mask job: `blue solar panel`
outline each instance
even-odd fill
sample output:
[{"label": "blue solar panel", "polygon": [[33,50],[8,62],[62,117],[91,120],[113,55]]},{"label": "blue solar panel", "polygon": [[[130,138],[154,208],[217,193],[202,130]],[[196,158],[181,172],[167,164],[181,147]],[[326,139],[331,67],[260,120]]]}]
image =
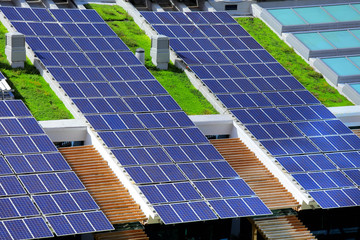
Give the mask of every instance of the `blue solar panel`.
[{"label": "blue solar panel", "polygon": [[186,181],[186,178],[184,176],[176,166],[171,164],[172,165],[161,165],[160,167],[162,170],[167,176],[171,181]]},{"label": "blue solar panel", "polygon": [[138,148],[134,149],[130,149],[128,150],[124,149],[118,150],[114,150],[114,153],[119,161],[122,165],[128,165],[147,164],[152,164],[155,162],[154,161],[151,157],[146,151],[146,150],[141,148]]},{"label": "blue solar panel", "polygon": [[[52,36],[56,37],[63,36],[67,36],[66,32],[63,29],[60,25],[61,24],[55,23],[44,23],[45,27],[49,30]],[[67,49],[75,51],[79,50],[75,45],[75,48],[72,42],[71,47],[70,45]],[[61,43],[60,40],[60,44],[65,48],[64,44]],[[61,40],[66,39],[64,38],[60,38]],[[59,40],[59,38],[56,39]],[[66,42],[71,42],[69,41],[68,41]]]},{"label": "blue solar panel", "polygon": [[139,184],[142,183],[151,183],[152,181],[147,174],[143,171],[141,167],[129,167],[124,169],[126,169],[126,170],[134,181]]},{"label": "blue solar panel", "polygon": [[19,219],[17,220],[15,220],[3,221],[3,223],[10,233],[14,239],[30,239],[34,238],[23,221],[24,220]]},{"label": "blue solar panel", "polygon": [[233,18],[226,12],[214,12],[215,15],[224,23],[237,23],[234,18]]},{"label": "blue solar panel", "polygon": [[339,207],[334,200],[327,195],[325,191],[315,191],[313,192],[309,192],[309,193],[322,208],[334,208]]},{"label": "blue solar panel", "polygon": [[233,218],[238,216],[234,211],[227,203],[225,200],[212,200],[214,201],[209,201],[209,202],[216,212],[221,218]]},{"label": "blue solar panel", "polygon": [[53,229],[56,234],[56,235],[60,236],[76,234],[76,232],[75,231],[67,220],[65,216],[66,215],[60,215],[56,216],[50,216],[46,217],[47,220]]},{"label": "blue solar panel", "polygon": [[342,191],[340,190],[329,190],[331,191],[327,191],[327,193],[340,207],[353,206],[356,204]]},{"label": "blue solar panel", "polygon": [[0,156],[0,175],[5,174],[12,174],[13,172],[3,157]]},{"label": "blue solar panel", "polygon": [[[201,32],[199,28],[195,27],[192,25],[182,25],[183,29],[192,37],[205,37],[205,35]],[[204,50],[205,50],[201,43],[202,42],[204,43],[208,46],[205,46],[208,50],[217,50],[213,47],[210,47],[213,46],[210,41],[206,40],[207,39],[195,39],[195,41],[201,45]],[[212,49],[209,49],[209,47]],[[201,40],[204,40],[202,41]]]},{"label": "blue solar panel", "polygon": [[80,211],[80,209],[72,197],[67,193],[63,193],[59,194],[53,194],[52,197],[55,201],[57,205],[58,205],[62,212],[75,212]]},{"label": "blue solar panel", "polygon": [[228,182],[223,180],[218,180],[216,181],[212,181],[211,183],[220,194],[223,197],[236,197],[239,195],[236,192]]},{"label": "blue solar panel", "polygon": [[157,185],[157,187],[162,194],[168,202],[178,202],[183,201],[185,200],[178,190],[175,188],[173,184],[159,184],[161,185]]},{"label": "blue solar panel", "polygon": [[[90,38],[90,40],[95,47],[96,45],[96,48],[100,51],[112,51],[113,48],[111,46],[105,39],[106,38]],[[123,65],[125,64],[121,61],[120,63],[122,64],[116,64],[119,65]],[[114,53],[116,54],[115,51]]]},{"label": "blue solar panel", "polygon": [[77,25],[86,36],[89,37],[101,36],[101,35],[95,28],[92,24],[87,24],[77,23]]},{"label": "blue solar panel", "polygon": [[46,22],[54,22],[55,20],[48,11],[47,9],[36,8],[32,8],[33,11],[41,21]]},{"label": "blue solar panel", "polygon": [[349,189],[344,189],[342,190],[346,195],[350,197],[352,201],[356,203],[356,205],[359,205],[360,203],[360,190],[357,188],[347,188]]},{"label": "blue solar panel", "polygon": [[61,173],[57,173],[57,175],[68,190],[76,190],[85,189],[85,187],[81,182],[74,172],[63,172]]},{"label": "blue solar panel", "polygon": [[169,180],[169,179],[161,169],[157,166],[145,166],[141,168],[147,173],[147,175],[151,178],[152,182],[168,182]]},{"label": "blue solar panel", "polygon": [[24,156],[8,156],[7,159],[11,166],[17,174],[18,173],[30,173],[35,171],[26,160]]},{"label": "blue solar panel", "polygon": [[[327,154],[327,157],[329,157],[331,161],[335,163],[339,168],[358,168],[360,162],[357,160],[354,159],[358,159],[358,153],[330,153],[332,154]],[[353,156],[355,157],[352,157]]]},{"label": "blue solar panel", "polygon": [[198,221],[200,220],[198,216],[193,211],[187,203],[183,203],[181,204],[173,204],[172,207],[181,219],[185,222],[189,222]]},{"label": "blue solar panel", "polygon": [[0,201],[2,210],[3,209],[4,209],[0,214],[0,218],[12,218],[21,216],[17,211],[13,205],[9,198],[1,198]]},{"label": "blue solar panel", "polygon": [[205,202],[190,202],[189,204],[190,206],[194,211],[200,218],[202,220],[206,220],[217,219],[217,217],[214,213]]},{"label": "blue solar panel", "polygon": [[[251,216],[256,214],[250,209],[248,205],[246,205],[244,201],[249,199],[246,198],[244,199],[230,199],[226,201],[229,205],[236,213],[239,216]],[[269,209],[267,213],[258,213],[258,215],[265,214],[269,214]],[[251,206],[250,203],[249,205]],[[266,206],[265,208],[267,209]]]},{"label": "blue solar panel", "polygon": [[21,21],[24,20],[14,7],[1,7],[0,9],[5,15],[9,20]]},{"label": "blue solar panel", "polygon": [[35,51],[46,51],[48,50],[39,38],[35,37],[29,37],[25,39],[27,40],[26,41],[29,46]]},{"label": "blue solar panel", "polygon": [[[0,138],[0,144],[1,142],[0,149],[2,153],[3,154],[10,154],[21,153],[21,152],[12,140],[12,138],[8,137],[2,137],[4,138]],[[19,143],[22,142],[26,142],[24,141],[19,141],[25,138],[23,137],[17,138],[17,139]],[[19,145],[23,148],[27,147],[28,146]],[[35,146],[31,143],[32,145],[30,146],[34,147]],[[36,148],[35,151],[36,153]]]},{"label": "blue solar panel", "polygon": [[80,213],[76,214],[70,214],[66,216],[67,219],[71,224],[77,233],[87,233],[95,231],[95,230],[87,219],[84,214]]},{"label": "blue solar panel", "polygon": [[51,36],[51,34],[49,30],[45,27],[43,23],[40,23],[28,22],[28,26],[32,29],[35,34],[35,35],[40,36]]},{"label": "blue solar panel", "polygon": [[190,163],[185,163],[187,164],[180,164],[178,165],[188,178],[192,180],[196,180],[205,179],[205,177],[195,165]]},{"label": "blue solar panel", "polygon": [[182,129],[168,129],[167,132],[177,144],[191,144],[192,142],[190,138],[186,135]]},{"label": "blue solar panel", "polygon": [[168,28],[174,35],[174,36],[179,38],[184,37],[190,37],[190,36],[181,26],[175,25],[169,25]]},{"label": "blue solar panel", "polygon": [[38,177],[42,183],[43,183],[47,190],[47,191],[52,192],[63,191],[67,190],[66,188],[56,174],[52,173],[47,173],[49,174],[39,174]]},{"label": "blue solar panel", "polygon": [[292,176],[293,176],[305,190],[310,190],[321,189],[321,187],[307,174],[293,174]]},{"label": "blue solar panel", "polygon": [[156,13],[150,12],[143,12],[141,13],[144,18],[151,24],[160,24],[164,23],[154,14]]},{"label": "blue solar panel", "polygon": [[[210,165],[212,164],[207,162],[205,163],[195,163],[196,167],[200,170],[205,177],[209,179],[221,178],[221,175],[213,165]],[[226,177],[225,175],[224,177]]]},{"label": "blue solar panel", "polygon": [[0,177],[0,183],[2,186],[1,192],[0,195],[6,196],[13,195],[25,194],[26,193],[24,189],[20,183],[15,176],[2,176],[4,177]]},{"label": "blue solar panel", "polygon": [[69,15],[71,19],[75,22],[87,22],[89,21],[82,13],[86,11],[82,11],[77,9],[65,9],[63,12],[67,13],[68,17]]},{"label": "blue solar panel", "polygon": [[99,211],[95,211],[97,212],[88,212],[84,213],[89,222],[90,222],[97,232],[98,231],[105,231],[114,230],[114,228],[107,218],[106,217],[103,212]]},{"label": "blue solar panel", "polygon": [[181,148],[190,159],[192,161],[202,161],[207,160],[206,156],[195,146],[182,146]]},{"label": "blue solar panel", "polygon": [[176,188],[186,200],[201,200],[202,198],[199,194],[190,183],[185,182],[183,183],[175,183],[174,185]]},{"label": "blue solar panel", "polygon": [[47,214],[60,213],[62,212],[57,204],[51,195],[35,195],[37,196],[33,196],[33,198],[36,204],[39,208],[43,214]]},{"label": "blue solar panel", "polygon": [[35,239],[36,238],[42,238],[53,237],[53,233],[51,232],[49,228],[46,224],[43,218],[26,218],[28,219],[24,219],[24,221],[27,226],[31,232]]},{"label": "blue solar panel", "polygon": [[[120,58],[130,65],[140,65],[136,66],[111,68],[99,68],[100,73],[109,81],[119,80],[154,79],[153,77],[130,52],[118,53],[119,58],[112,53],[97,54],[87,53],[87,56],[91,56],[91,60],[98,65],[105,64],[103,57],[113,65],[118,63]],[[139,131],[127,132],[101,132],[99,134],[110,147],[159,145],[147,131]],[[164,96],[133,98],[126,98],[125,102],[129,104],[133,111],[175,111],[181,109],[169,95]],[[112,31],[107,32],[99,25],[80,24],[77,22],[86,22],[89,20],[85,16],[85,11],[77,11],[64,10],[69,13],[73,12],[71,16],[76,24],[61,24],[72,37],[85,35],[84,33],[88,35],[108,34],[114,36]],[[143,174],[148,173],[149,180],[154,181],[175,181],[184,180],[184,177],[178,169],[173,165],[162,165],[158,167],[150,166],[143,167]],[[169,139],[176,139],[170,144],[179,143],[191,144],[196,143],[207,143],[208,141],[200,131],[196,128],[190,128],[188,129],[178,129],[166,130],[161,133],[167,133]],[[164,127],[173,127],[194,126],[184,113],[176,113],[169,115],[156,115],[157,121]],[[127,83],[133,90],[135,94],[147,95],[156,94],[167,94],[166,91],[153,81],[153,83],[144,82],[145,85],[138,85],[135,83]],[[203,156],[202,160],[210,159],[221,160],[221,156],[208,145],[202,149],[192,150],[186,146],[183,147],[184,151],[194,160],[199,158],[195,156]],[[45,58],[43,59],[51,64],[71,65],[73,61],[82,66],[89,65],[88,60],[86,64],[80,58],[80,53],[62,54],[57,53],[48,56],[56,56],[57,61],[52,62]],[[147,163],[161,162],[167,162],[172,161],[167,157],[162,160],[157,153],[165,153],[159,148],[152,148],[158,150],[145,150],[151,155],[141,155],[145,152],[133,149],[129,153],[133,156],[137,155],[148,156],[142,160]],[[78,84],[76,92],[81,93],[81,97],[90,97],[113,96],[113,95],[103,95],[101,90],[92,85]],[[216,177],[233,176],[233,173],[224,164],[210,165],[206,164],[213,170],[206,173]],[[88,109],[92,105],[91,113],[100,113],[104,110],[107,112],[111,110],[105,102],[93,99],[89,99],[86,106],[81,109]],[[177,214],[181,216],[181,221],[185,221],[196,220],[188,215],[181,215],[185,210],[195,215],[197,220],[201,219],[196,215],[200,215],[189,203],[180,207],[173,207]],[[86,74],[86,77],[79,69],[80,78],[74,77],[74,75],[70,74],[71,68],[67,68],[61,73],[64,77],[71,75],[72,81],[85,81],[92,80],[92,74]],[[168,13],[160,13],[162,19],[176,24],[179,22],[190,22],[187,18],[181,17],[178,13],[176,18],[172,18]],[[135,118],[125,120],[123,117],[117,117],[128,128],[142,128],[140,122],[136,123]],[[112,50],[113,48],[101,39],[92,38],[91,42],[102,41],[93,45],[99,50]],[[224,66],[220,70],[228,73],[227,77],[240,77],[241,75],[236,69],[229,66]],[[106,125],[113,129],[117,129],[118,125],[114,121],[114,116],[103,115],[101,118],[106,120]],[[206,61],[210,59],[214,59],[219,63],[223,63],[227,62],[224,57],[217,52],[210,53]],[[31,139],[41,151],[50,151],[50,147],[39,142],[40,138],[32,137]],[[115,111],[128,110],[123,103],[121,108],[117,107],[114,101],[119,98],[105,99]],[[66,227],[72,217],[65,217],[64,228],[65,229],[53,229],[64,234],[71,234]],[[46,191],[54,191],[58,186],[53,181],[51,186],[46,184]],[[89,226],[78,226],[77,232],[85,232],[89,230]],[[205,214],[204,219],[213,219],[215,214],[210,214],[211,210]],[[68,180],[62,179],[67,189],[72,188]],[[215,68],[208,67],[209,71],[216,77]],[[205,163],[199,163],[200,168],[204,168],[203,171],[207,171],[208,167],[204,169]],[[209,18],[210,23],[219,18],[213,16]],[[187,36],[185,32],[189,32],[190,28],[184,28],[183,35]],[[156,138],[160,141],[164,140],[160,133]],[[190,33],[201,37],[200,31]],[[190,198],[198,199],[194,191]],[[114,93],[111,88],[107,88],[110,94]],[[85,220],[81,222],[87,222],[82,215],[76,215]],[[75,101],[80,109],[80,100]],[[134,170],[138,178],[139,170]],[[206,50],[212,46],[208,41],[208,46]],[[121,46],[117,43],[114,41],[115,46]],[[64,219],[60,219],[52,221],[63,221]],[[196,55],[202,59],[203,55]],[[95,14],[90,17],[97,18]],[[178,27],[170,27],[176,30]],[[134,174],[128,173],[134,178]],[[206,209],[204,204],[201,208]],[[44,178],[43,174],[38,176]],[[139,159],[139,156],[132,159]],[[86,56],[82,54],[83,59]],[[132,171],[129,167],[127,170]]]},{"label": "blue solar panel", "polygon": [[160,217],[162,221],[166,224],[178,223],[182,222],[182,221],[171,207],[170,205],[162,205],[158,206],[154,206],[155,211],[156,210]]},{"label": "blue solar panel", "polygon": [[167,201],[161,194],[159,190],[158,190],[156,186],[152,185],[148,185],[146,186],[141,186],[139,187],[142,192],[146,197],[150,203],[155,204],[162,203],[166,203]]},{"label": "blue solar panel", "polygon": [[86,16],[87,19],[91,22],[102,22],[100,23],[104,22],[104,21],[95,10],[81,10],[81,13]]},{"label": "blue solar panel", "polygon": [[49,228],[46,224],[43,218],[26,218],[28,219],[24,219],[24,221],[31,232],[35,238],[40,238],[53,237],[53,233],[51,232]]}]

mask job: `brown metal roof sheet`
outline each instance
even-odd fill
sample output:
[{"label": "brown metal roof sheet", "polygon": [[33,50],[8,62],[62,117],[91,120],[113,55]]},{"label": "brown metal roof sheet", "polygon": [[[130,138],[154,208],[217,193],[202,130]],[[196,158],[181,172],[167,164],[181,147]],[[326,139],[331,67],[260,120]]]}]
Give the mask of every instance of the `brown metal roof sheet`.
[{"label": "brown metal roof sheet", "polygon": [[78,146],[76,147],[72,147],[60,148],[59,150],[71,166],[95,200],[112,224],[117,224],[133,222],[145,222],[146,217],[127,190],[116,176],[107,163],[93,146]]},{"label": "brown metal roof sheet", "polygon": [[233,139],[221,139],[211,140],[211,142],[234,169],[247,183],[271,210],[290,208],[298,209],[300,205],[278,180],[261,162],[249,148],[239,139],[231,138]]},{"label": "brown metal roof sheet", "polygon": [[287,239],[296,240],[301,240],[316,239],[306,227],[298,218],[297,216],[293,215],[284,215],[282,216],[275,216],[259,218],[255,218],[250,220],[256,227],[259,232],[263,237],[264,239],[271,240],[283,240]]}]

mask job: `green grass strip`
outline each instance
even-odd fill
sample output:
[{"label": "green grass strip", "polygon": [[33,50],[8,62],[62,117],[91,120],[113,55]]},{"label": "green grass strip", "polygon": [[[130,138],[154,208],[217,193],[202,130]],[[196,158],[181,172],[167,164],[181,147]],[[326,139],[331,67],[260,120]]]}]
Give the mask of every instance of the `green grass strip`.
[{"label": "green grass strip", "polygon": [[19,68],[15,69],[12,68],[7,60],[5,53],[5,34],[8,30],[0,23],[0,71],[7,77],[9,85],[15,90],[14,94],[16,99],[22,99],[37,121],[46,120],[69,119],[73,117],[69,111],[62,102],[52,90],[47,82],[43,78],[29,60],[26,61],[24,70]]},{"label": "green grass strip", "polygon": [[176,67],[170,62],[168,70],[160,70],[155,67],[151,61],[150,53],[151,45],[151,40],[138,26],[128,14],[120,6],[114,5],[86,4],[86,8],[95,9],[100,15],[133,52],[138,48],[143,48],[145,51],[145,65],[154,76],[169,93],[186,113],[190,115],[209,114],[217,114],[217,111],[213,107],[192,84],[184,72]]},{"label": "green grass strip", "polygon": [[321,74],[317,72],[289,46],[284,42],[264,23],[258,18],[245,17],[243,18],[237,18],[238,23],[255,39],[282,65],[296,78],[315,96],[327,107],[344,106],[354,105],[347,98],[342,95],[333,87],[329,85]]}]

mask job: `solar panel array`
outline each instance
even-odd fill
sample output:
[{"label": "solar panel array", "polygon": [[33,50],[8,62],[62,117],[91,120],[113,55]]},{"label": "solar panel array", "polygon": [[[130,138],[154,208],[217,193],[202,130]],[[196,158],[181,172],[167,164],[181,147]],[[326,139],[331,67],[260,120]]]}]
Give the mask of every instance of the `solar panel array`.
[{"label": "solar panel array", "polygon": [[[212,219],[271,214],[270,211],[222,157],[164,89],[117,36],[93,10],[49,10],[13,8],[0,8],[16,29],[26,35],[26,41],[43,64],[78,108],[114,155],[157,212],[165,224],[208,220]],[[25,15],[21,13],[23,10],[30,13]]]},{"label": "solar panel array", "polygon": [[32,116],[22,101],[17,100],[0,101],[0,232],[0,239],[30,239],[52,237],[54,231],[57,236],[109,230],[113,228],[81,182],[35,119]]},{"label": "solar panel array", "polygon": [[[308,91],[237,23],[227,12],[142,12],[141,14],[157,32],[170,37],[170,46],[217,98],[246,128],[258,141],[295,179],[315,200],[322,208],[328,208],[360,205],[359,179],[359,161],[354,155],[358,156],[360,148],[360,139],[340,121]],[[347,165],[343,162],[346,157]]]}]

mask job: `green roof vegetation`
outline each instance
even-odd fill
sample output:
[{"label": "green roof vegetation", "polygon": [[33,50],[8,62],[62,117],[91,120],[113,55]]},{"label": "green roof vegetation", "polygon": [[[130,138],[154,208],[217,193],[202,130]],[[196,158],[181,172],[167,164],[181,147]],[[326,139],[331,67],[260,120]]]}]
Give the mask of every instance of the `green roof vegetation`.
[{"label": "green roof vegetation", "polygon": [[255,39],[282,65],[296,78],[315,96],[327,107],[344,106],[354,105],[347,98],[342,95],[333,87],[329,85],[321,74],[317,72],[289,46],[284,42],[264,23],[259,18],[246,17],[242,18],[237,18],[238,23]]},{"label": "green roof vegetation", "polygon": [[0,70],[8,80],[9,85],[15,90],[14,94],[16,99],[21,99],[26,105],[34,116],[38,121],[45,120],[68,119],[73,117],[69,111],[62,102],[51,89],[48,83],[47,83],[27,58],[24,69],[16,68],[18,69],[12,69],[5,55],[5,34],[8,30],[0,23]]},{"label": "green roof vegetation", "polygon": [[113,5],[86,4],[87,8],[95,9],[108,24],[132,51],[135,52],[137,48],[143,48],[145,51],[145,65],[149,70],[175,100],[186,113],[190,115],[207,114],[217,114],[217,111],[213,107],[192,84],[184,72],[176,67],[170,62],[168,70],[160,70],[155,67],[151,61],[150,53],[151,45],[151,40],[137,25],[121,6]]}]

